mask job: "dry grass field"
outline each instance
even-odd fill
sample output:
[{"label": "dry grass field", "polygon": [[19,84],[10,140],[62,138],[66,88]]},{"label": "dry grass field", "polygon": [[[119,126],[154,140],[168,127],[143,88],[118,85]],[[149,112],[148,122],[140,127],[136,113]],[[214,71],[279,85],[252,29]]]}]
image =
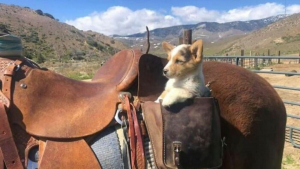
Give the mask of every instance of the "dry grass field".
[{"label": "dry grass field", "polygon": [[[282,165],[282,169],[299,169],[300,167],[300,149],[298,148],[294,148],[292,144],[288,142],[288,134],[286,134],[287,138],[286,139],[284,153],[283,161]],[[279,85],[293,87],[300,87],[300,76],[294,76],[286,77],[285,75],[267,74],[260,74],[260,76],[266,79],[270,84],[275,85]],[[276,90],[282,99],[285,100],[297,102],[300,102],[300,91],[289,90],[281,89],[276,89]],[[300,73],[300,64],[277,64],[279,65],[274,65],[267,67],[269,68],[273,68],[274,71],[288,71],[295,70]],[[300,116],[300,106],[295,106],[286,104],[286,109],[288,114],[296,115]],[[297,127],[300,127],[300,120],[289,118],[287,120],[287,124],[290,125]],[[298,142],[297,142],[299,145],[300,135],[300,131],[296,133],[297,135]]]}]

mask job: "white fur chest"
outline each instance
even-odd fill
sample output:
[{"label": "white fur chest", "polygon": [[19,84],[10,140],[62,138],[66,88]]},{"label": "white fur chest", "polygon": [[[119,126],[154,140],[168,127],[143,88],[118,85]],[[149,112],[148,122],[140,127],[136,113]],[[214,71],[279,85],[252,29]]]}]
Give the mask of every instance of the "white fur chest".
[{"label": "white fur chest", "polygon": [[194,95],[200,95],[201,91],[201,85],[200,78],[193,76],[195,77],[190,77],[183,79],[179,80],[175,79],[169,79],[166,85],[166,90],[171,90],[173,88],[180,88],[184,89],[188,91]]}]

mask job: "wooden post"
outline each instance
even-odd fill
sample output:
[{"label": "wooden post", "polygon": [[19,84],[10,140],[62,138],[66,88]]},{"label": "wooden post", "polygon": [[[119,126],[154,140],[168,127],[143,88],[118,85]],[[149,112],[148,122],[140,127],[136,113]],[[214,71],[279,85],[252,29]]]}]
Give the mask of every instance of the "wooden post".
[{"label": "wooden post", "polygon": [[[300,64],[300,58],[298,61],[298,64]],[[300,51],[299,53],[299,58],[300,56]]]},{"label": "wooden post", "polygon": [[[279,57],[281,54],[279,49],[278,54]],[[278,64],[280,64],[280,59],[278,59]]]},{"label": "wooden post", "polygon": [[183,44],[192,44],[192,29],[185,29],[183,33]]},{"label": "wooden post", "polygon": [[[268,59],[268,63],[270,66],[271,62],[271,59]],[[266,56],[270,56],[270,49],[268,49],[268,55]]]},{"label": "wooden post", "polygon": [[258,69],[258,59],[256,57],[254,60],[254,68],[257,69]]},{"label": "wooden post", "polygon": [[179,37],[179,45],[182,44],[183,44],[183,37]]},{"label": "wooden post", "polygon": [[[252,65],[252,61],[251,63],[252,59],[250,57],[248,60],[249,69]],[[250,49],[250,56],[252,56],[252,51]]]},{"label": "wooden post", "polygon": [[[244,58],[241,58],[241,67],[244,67]],[[242,48],[241,52],[241,56],[244,56],[244,50]]]}]

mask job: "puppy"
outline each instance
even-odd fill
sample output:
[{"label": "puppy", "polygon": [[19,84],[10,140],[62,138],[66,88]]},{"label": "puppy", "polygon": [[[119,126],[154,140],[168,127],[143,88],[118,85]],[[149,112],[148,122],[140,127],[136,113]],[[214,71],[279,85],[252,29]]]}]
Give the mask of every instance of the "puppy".
[{"label": "puppy", "polygon": [[160,99],[162,99],[162,105],[166,107],[180,102],[184,102],[188,99],[196,97],[208,96],[210,92],[206,87],[204,83],[204,76],[202,71],[203,59],[203,44],[202,40],[197,40],[191,45],[183,44],[175,47],[170,44],[166,42],[162,43],[163,48],[168,55],[168,61],[167,65],[163,68],[163,75],[169,79],[166,84],[165,89],[163,92],[155,102],[159,102]]}]

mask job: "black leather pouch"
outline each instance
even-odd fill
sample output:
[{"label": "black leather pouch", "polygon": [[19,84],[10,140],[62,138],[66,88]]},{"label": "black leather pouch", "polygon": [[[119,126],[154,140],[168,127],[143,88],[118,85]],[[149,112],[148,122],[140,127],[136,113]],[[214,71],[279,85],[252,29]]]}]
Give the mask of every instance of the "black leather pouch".
[{"label": "black leather pouch", "polygon": [[196,98],[182,104],[176,104],[170,108],[167,109],[160,104],[149,101],[142,104],[143,113],[148,133],[151,143],[156,166],[161,169],[186,169],[217,168],[222,165],[222,150],[223,148],[221,138],[221,134],[219,110],[217,100],[212,97],[203,97],[199,98]]},{"label": "black leather pouch", "polygon": [[222,147],[220,125],[219,111],[216,99],[212,97],[204,97],[191,100],[183,104],[178,104],[166,110],[162,105],[161,109],[163,124],[163,156],[164,164],[169,168],[193,168],[197,169],[202,168],[215,168],[221,166],[222,162]]}]

